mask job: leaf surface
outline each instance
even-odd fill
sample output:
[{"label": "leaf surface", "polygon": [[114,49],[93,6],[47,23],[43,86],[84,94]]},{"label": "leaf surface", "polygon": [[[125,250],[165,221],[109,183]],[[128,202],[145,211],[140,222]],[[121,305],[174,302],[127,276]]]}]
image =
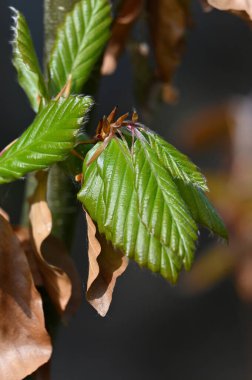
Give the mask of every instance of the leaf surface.
[{"label": "leaf surface", "polygon": [[151,147],[156,153],[159,159],[162,164],[170,173],[172,177],[180,179],[186,183],[190,183],[200,188],[205,191],[208,190],[205,177],[203,176],[194,163],[191,162],[188,157],[179,151],[173,146],[167,142],[158,135],[152,132],[147,134],[147,137]]},{"label": "leaf surface", "polygon": [[168,246],[177,254],[184,259],[187,268],[189,268],[191,263],[195,247],[194,243],[197,238],[197,226],[190,213],[174,182],[172,177],[162,165],[154,151],[150,147],[148,143],[143,140],[138,139],[134,145],[135,188],[136,188],[139,213],[142,221],[150,232],[153,235],[166,246]]},{"label": "leaf surface", "polygon": [[121,249],[128,257],[133,259],[141,265],[149,268],[154,272],[159,272],[173,283],[177,281],[178,274],[182,266],[182,259],[177,252],[173,252],[170,246],[164,244],[155,237],[149,230],[142,221],[138,210],[137,195],[134,184],[134,169],[132,159],[128,147],[121,141],[117,139],[113,139],[109,144],[105,151],[90,166],[85,165],[100,146],[99,143],[88,153],[83,166],[84,182],[82,187],[78,195],[79,200],[81,201],[93,220],[97,222],[99,232],[105,234],[107,240],[110,240],[115,247]]},{"label": "leaf surface", "polygon": [[27,260],[24,252],[8,221],[0,215],[0,303],[1,307],[0,330],[0,378],[7,380],[17,380],[25,378],[43,364],[49,360],[52,350],[50,339],[45,327],[42,302],[40,295],[35,287]]},{"label": "leaf surface", "polygon": [[111,303],[114,289],[117,278],[126,270],[128,263],[127,259],[119,250],[115,250],[111,243],[110,243],[100,235],[97,236],[96,228],[94,223],[87,212],[86,215],[88,230],[88,241],[89,247],[88,251],[89,261],[89,271],[86,295],[88,301],[97,311],[101,316],[105,316],[107,313]]},{"label": "leaf surface", "polygon": [[20,85],[24,90],[26,94],[30,101],[32,107],[35,112],[38,112],[39,105],[41,98],[47,98],[47,91],[38,61],[28,26],[24,17],[22,14],[13,8],[12,8],[14,15],[14,21],[15,23],[13,28],[14,32],[13,49],[13,63],[17,71],[18,75],[18,80]]},{"label": "leaf surface", "polygon": [[66,99],[62,98],[57,101],[52,99],[48,105],[43,108],[35,118],[34,121],[15,143],[9,147],[0,157],[0,183],[10,182],[23,176],[29,172],[46,168],[56,162],[64,160],[73,148],[76,140],[76,136],[82,123],[84,114],[88,111],[92,103],[90,97],[82,97],[72,96]]},{"label": "leaf surface", "polygon": [[114,246],[141,265],[146,266],[154,272],[158,272],[174,283],[184,263],[185,268],[189,269],[193,261],[198,229],[198,224],[202,224],[220,236],[227,237],[225,226],[201,189],[207,188],[205,179],[194,165],[181,153],[151,132],[145,132],[143,136],[138,135],[131,150],[126,142],[116,137],[111,140],[108,145],[96,159],[92,160],[101,150],[101,143],[96,144],[87,154],[83,167],[83,184],[78,197],[93,220],[97,223],[98,229]]},{"label": "leaf surface", "polygon": [[101,54],[105,44],[109,36],[109,28],[111,21],[111,9],[108,0],[82,0],[77,2],[72,11],[68,13],[63,24],[58,31],[54,47],[52,51],[49,63],[49,84],[51,91],[54,95],[62,89],[70,77],[72,81],[72,92],[76,93],[80,92],[84,84],[88,78],[93,67],[97,61]]}]

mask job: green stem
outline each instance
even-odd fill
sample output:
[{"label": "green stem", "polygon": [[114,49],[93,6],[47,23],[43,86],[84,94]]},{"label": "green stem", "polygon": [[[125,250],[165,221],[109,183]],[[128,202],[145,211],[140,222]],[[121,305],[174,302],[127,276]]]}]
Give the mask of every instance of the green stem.
[{"label": "green stem", "polygon": [[29,225],[29,206],[30,208],[29,201],[29,197],[34,193],[36,185],[36,181],[34,173],[29,173],[27,176],[25,186],[24,200],[23,202],[21,216],[20,224],[23,226],[28,227]]},{"label": "green stem", "polygon": [[76,189],[71,178],[70,178],[57,163],[50,169],[48,179],[47,198],[49,207],[52,213],[53,221],[53,228],[52,233],[63,241],[70,250],[72,241],[74,230],[76,216],[77,210],[77,206]]},{"label": "green stem", "polygon": [[[64,172],[59,165],[54,165],[50,170],[48,181],[48,204],[53,216],[53,234],[63,240],[70,249],[71,245],[73,234],[73,230],[77,208],[76,193],[71,179]],[[45,43],[44,56],[45,68],[47,65],[51,51],[54,44],[57,29],[64,19],[65,14],[71,9],[76,0],[44,0],[44,21]]]}]

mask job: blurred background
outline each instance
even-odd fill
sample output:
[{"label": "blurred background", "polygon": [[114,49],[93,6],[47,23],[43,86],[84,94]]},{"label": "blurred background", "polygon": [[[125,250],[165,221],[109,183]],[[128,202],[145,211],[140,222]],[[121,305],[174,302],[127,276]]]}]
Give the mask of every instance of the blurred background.
[{"label": "blurred background", "polygon": [[[252,242],[252,182],[251,178],[252,156],[252,96],[252,35],[250,25],[234,15],[216,11],[204,13],[198,1],[192,1],[192,22],[186,38],[185,51],[174,78],[174,84],[179,92],[179,100],[171,106],[159,98],[157,86],[152,88],[147,105],[142,102],[133,90],[136,79],[129,50],[123,53],[114,75],[102,77],[93,123],[104,114],[108,114],[115,104],[119,105],[120,113],[126,112],[136,106],[144,123],[189,155],[209,178],[210,196],[227,224],[230,232],[230,242],[228,248],[202,229],[198,249],[196,263],[190,275],[182,275],[178,285],[174,287],[158,276],[131,263],[126,272],[117,282],[111,307],[106,318],[100,317],[85,300],[84,292],[88,266],[83,215],[79,214],[73,250],[73,255],[83,280],[83,301],[80,309],[67,326],[60,327],[53,356],[53,380],[83,379],[96,380],[100,378],[113,380],[140,379],[166,379],[223,380],[252,379]],[[31,122],[34,115],[22,90],[17,83],[15,71],[11,64],[11,13],[8,6],[14,6],[24,13],[30,26],[38,55],[42,61],[43,21],[43,1],[13,0],[0,0],[1,7],[0,18],[0,90],[1,149],[20,134]],[[18,223],[24,185],[22,181],[0,187],[0,206],[10,214],[13,223]],[[139,30],[136,26],[134,32],[137,37]]]}]

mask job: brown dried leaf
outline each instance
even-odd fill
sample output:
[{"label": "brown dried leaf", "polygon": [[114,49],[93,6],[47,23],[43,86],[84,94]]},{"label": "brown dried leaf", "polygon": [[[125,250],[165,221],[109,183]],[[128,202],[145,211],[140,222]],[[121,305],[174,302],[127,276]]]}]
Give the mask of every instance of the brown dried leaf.
[{"label": "brown dried leaf", "polygon": [[0,210],[0,215],[3,216],[8,222],[10,220],[9,216],[1,207]]},{"label": "brown dried leaf", "polygon": [[36,255],[34,252],[34,248],[30,239],[30,234],[29,229],[25,227],[15,226],[13,228],[16,235],[26,255],[30,268],[33,278],[34,282],[36,286],[43,286],[43,279],[39,270],[38,261],[37,263]]},{"label": "brown dried leaf", "polygon": [[51,360],[45,364],[37,370],[35,374],[34,373],[35,380],[51,380]]},{"label": "brown dried leaf", "polygon": [[[71,282],[67,274],[61,269],[48,263],[43,256],[50,243],[51,237],[49,237],[52,227],[52,217],[46,201],[47,172],[39,172],[37,175],[38,184],[33,195],[30,199],[31,204],[29,217],[30,218],[32,241],[34,245],[34,251],[41,275],[43,279],[43,283],[51,299],[59,313],[63,313],[70,299],[72,291],[72,287]],[[61,248],[60,244],[57,249],[55,246],[56,251],[61,255]]]},{"label": "brown dried leaf", "polygon": [[[43,257],[47,263],[59,268],[66,273],[71,281],[72,287],[72,291],[70,299],[64,312],[64,320],[66,320],[77,311],[80,305],[82,297],[82,290],[81,279],[72,259],[69,255],[65,246],[59,239],[51,235],[42,243],[42,247],[41,249]],[[30,239],[30,234],[28,229],[23,227],[15,227],[14,229],[16,234],[27,257],[33,277],[36,286],[45,286],[50,287],[51,283],[46,281],[45,284],[43,279],[44,263],[39,259],[38,261],[38,255],[34,251],[34,247]],[[41,272],[41,262],[42,264],[42,275]]]},{"label": "brown dried leaf", "polygon": [[209,5],[220,10],[235,11],[243,11],[247,13],[251,20],[252,20],[252,0],[208,0]]},{"label": "brown dried leaf", "polygon": [[22,379],[36,370],[36,369],[49,360],[52,350],[50,339],[45,328],[42,304],[41,298],[34,285],[29,266],[24,252],[9,223],[0,215],[0,305],[1,309],[0,320],[0,378],[6,380],[18,380]]},{"label": "brown dried leaf", "polygon": [[130,31],[134,23],[138,17],[143,7],[144,0],[123,0],[121,6],[118,17],[116,17],[112,30],[111,37],[105,52],[102,65],[101,72],[104,75],[109,75],[113,73],[116,69],[118,60],[121,54],[125,47],[128,37]]},{"label": "brown dried leaf", "polygon": [[89,250],[88,248],[89,264],[89,272],[86,296],[88,301],[97,311],[101,316],[105,316],[109,308],[112,298],[113,292],[117,278],[126,270],[128,264],[128,260],[120,251],[116,249],[100,235],[96,236],[96,228],[94,223],[88,214],[86,213],[88,232]]},{"label": "brown dried leaf", "polygon": [[[64,312],[64,320],[67,321],[78,309],[81,303],[82,297],[82,285],[81,281],[80,276],[71,257],[70,257],[66,247],[65,247],[64,243],[54,236],[50,235],[42,244],[42,253],[43,257],[47,262],[49,264],[55,268],[59,269],[65,272],[70,280],[71,284],[71,295]],[[61,290],[62,294],[64,291],[64,287]]]},{"label": "brown dried leaf", "polygon": [[190,21],[189,12],[189,2],[186,0],[155,0],[157,1],[147,0],[147,8],[149,15],[149,19],[153,42],[153,45],[157,63],[157,72],[158,76],[164,85],[163,94],[163,100],[172,104],[176,99],[176,90],[172,88],[171,83],[173,74],[180,62],[184,47],[186,30]]}]

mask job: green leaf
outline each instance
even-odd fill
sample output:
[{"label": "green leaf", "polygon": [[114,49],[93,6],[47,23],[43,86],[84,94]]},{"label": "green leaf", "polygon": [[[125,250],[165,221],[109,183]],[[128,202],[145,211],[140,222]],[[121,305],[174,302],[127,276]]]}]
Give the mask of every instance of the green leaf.
[{"label": "green leaf", "polygon": [[176,178],[175,182],[185,202],[186,202],[191,213],[196,222],[207,228],[211,231],[227,240],[228,237],[227,230],[222,220],[202,190],[191,185],[190,183],[186,184],[180,180]]},{"label": "green leaf", "polygon": [[76,93],[80,92],[84,84],[87,80],[94,65],[101,55],[105,44],[109,36],[109,28],[111,21],[111,9],[108,0],[82,0],[77,2],[72,11],[68,13],[63,24],[58,30],[54,47],[49,62],[49,86],[53,95],[59,92],[64,86],[71,76],[72,82],[72,92]]},{"label": "green leaf", "polygon": [[76,140],[76,136],[82,123],[84,114],[88,111],[92,103],[91,97],[82,97],[72,96],[65,99],[61,97],[58,101],[54,100],[50,101],[38,114],[31,125],[14,144],[9,147],[0,157],[0,183],[7,183],[23,176],[28,172],[42,169],[47,167],[58,161],[63,161],[74,147]]},{"label": "green leaf", "polygon": [[200,188],[205,191],[209,190],[208,189],[205,178],[194,164],[190,161],[188,157],[179,151],[173,146],[164,140],[158,135],[152,132],[144,134],[146,135],[150,143],[151,148],[155,151],[159,159],[162,164],[170,173],[172,177],[180,179],[186,183],[190,183]]},{"label": "green leaf", "polygon": [[97,152],[101,152],[102,143],[97,143],[88,153],[83,164],[83,184],[78,196],[83,205],[97,225],[100,233],[105,234],[107,240],[141,265],[146,266],[154,272],[159,272],[173,283],[177,281],[177,277],[183,266],[188,270],[193,260],[198,229],[197,224],[201,224],[223,237],[227,235],[225,226],[200,187],[206,188],[205,179],[194,165],[185,156],[163,140],[146,130],[143,137],[138,133],[143,131],[142,126],[134,135],[138,137],[130,151],[130,141],[113,138],[99,156],[90,165],[86,165]]},{"label": "green leaf", "polygon": [[150,232],[153,235],[166,246],[168,246],[181,257],[183,258],[186,268],[190,267],[192,261],[195,248],[194,242],[197,238],[197,226],[193,219],[174,182],[172,177],[159,160],[154,150],[152,150],[148,143],[141,139],[135,141],[134,148],[135,186],[137,193],[139,212],[142,221]]},{"label": "green leaf", "polygon": [[32,107],[35,112],[37,112],[39,107],[40,100],[47,97],[47,92],[43,77],[41,72],[36,54],[28,26],[24,17],[22,14],[13,8],[11,8],[14,14],[14,21],[15,23],[13,27],[14,32],[13,49],[13,63],[17,71],[18,75],[18,80],[20,85],[24,90],[30,101]]},{"label": "green leaf", "polygon": [[[99,143],[88,153],[83,166],[84,183],[78,195],[79,200],[81,201],[93,220],[97,222],[98,228],[100,232],[105,234],[106,238],[112,242],[114,246],[119,248],[129,257],[133,259],[141,265],[146,266],[154,272],[159,272],[173,283],[177,281],[177,278],[182,266],[183,257],[178,252],[173,250],[170,244],[165,244],[154,235],[142,220],[138,202],[138,196],[135,186],[135,171],[131,155],[127,146],[121,141],[117,139],[113,139],[103,153],[89,166],[85,165],[100,146]],[[164,206],[164,199],[160,198],[160,207]],[[190,240],[191,236],[186,236],[184,238]],[[179,241],[181,237],[177,237],[175,240]]]}]

